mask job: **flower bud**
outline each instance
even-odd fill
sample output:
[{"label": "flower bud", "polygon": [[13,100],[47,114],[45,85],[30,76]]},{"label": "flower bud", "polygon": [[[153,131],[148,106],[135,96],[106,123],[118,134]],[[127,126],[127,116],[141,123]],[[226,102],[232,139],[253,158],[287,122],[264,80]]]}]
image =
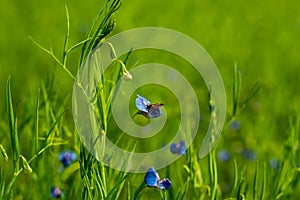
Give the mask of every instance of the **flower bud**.
[{"label": "flower bud", "polygon": [[0,147],[3,158],[4,156],[5,161],[9,160],[8,159],[8,157],[6,151],[2,145],[0,143]]},{"label": "flower bud", "polygon": [[20,158],[21,156],[21,163],[23,168],[26,173],[31,173],[32,171],[32,169],[26,159],[21,155]]},{"label": "flower bud", "polygon": [[129,81],[133,79],[132,75],[128,72],[124,72],[123,74],[123,78],[125,81]]}]

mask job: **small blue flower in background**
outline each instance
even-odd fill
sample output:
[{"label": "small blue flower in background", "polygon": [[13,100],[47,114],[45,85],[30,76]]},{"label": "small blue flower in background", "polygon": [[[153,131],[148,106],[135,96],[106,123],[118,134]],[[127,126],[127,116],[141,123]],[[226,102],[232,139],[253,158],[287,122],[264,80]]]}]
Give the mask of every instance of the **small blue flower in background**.
[{"label": "small blue flower in background", "polygon": [[226,150],[220,150],[218,153],[218,157],[220,161],[224,162],[229,161],[231,157],[230,153]]},{"label": "small blue flower in background", "polygon": [[255,152],[252,150],[248,149],[244,149],[242,152],[242,154],[245,158],[249,160],[254,161],[256,160],[257,156],[256,152]]},{"label": "small blue flower in background", "polygon": [[59,154],[59,159],[61,163],[62,163],[64,167],[68,167],[73,162],[76,160],[77,160],[77,155],[72,151],[64,151]]},{"label": "small blue flower in background", "polygon": [[280,168],[279,161],[277,158],[274,158],[269,161],[270,165],[271,168],[277,170],[278,172]]},{"label": "small blue flower in background", "polygon": [[160,107],[164,105],[165,104],[160,103],[150,104],[150,101],[149,101],[145,98],[139,95],[137,95],[138,97],[136,99],[136,106],[141,113],[142,114],[145,116],[149,118],[156,118],[160,116],[161,116],[161,112]]},{"label": "small blue flower in background", "polygon": [[144,178],[144,180],[145,184],[149,187],[154,187],[163,190],[168,190],[171,186],[171,181],[167,178],[160,180],[160,178],[158,174],[154,168],[152,167],[150,167],[147,172]]},{"label": "small blue flower in background", "polygon": [[240,129],[240,122],[237,120],[235,120],[231,122],[229,127],[232,131],[236,131]]},{"label": "small blue flower in background", "polygon": [[174,154],[185,155],[186,153],[186,148],[185,143],[184,141],[180,141],[180,142],[179,144],[173,143],[172,143],[170,147],[170,151]]},{"label": "small blue flower in background", "polygon": [[62,192],[58,187],[54,186],[51,188],[51,190],[50,194],[51,198],[60,198],[62,196]]}]

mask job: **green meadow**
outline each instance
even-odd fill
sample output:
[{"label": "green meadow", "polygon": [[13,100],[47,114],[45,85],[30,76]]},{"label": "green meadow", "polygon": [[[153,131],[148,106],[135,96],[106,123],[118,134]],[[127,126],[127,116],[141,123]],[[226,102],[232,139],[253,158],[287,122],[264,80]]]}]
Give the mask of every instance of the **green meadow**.
[{"label": "green meadow", "polygon": [[[76,1],[5,1],[1,3],[0,22],[0,143],[1,150],[0,163],[0,199],[169,199],[296,199],[300,197],[299,103],[300,57],[300,4],[297,0],[277,1],[239,1],[235,0],[225,1],[183,1],[91,0],[84,2]],[[158,135],[150,138],[139,138],[128,135],[121,130],[112,115],[111,103],[114,92],[118,90],[117,81],[123,78],[125,72],[145,63],[163,63],[174,68],[188,79],[196,94],[201,112],[197,135],[191,146],[187,147],[185,154],[171,164],[157,171],[161,179],[168,178],[172,183],[170,188],[164,190],[147,185],[144,181],[145,173],[133,173],[116,170],[98,161],[84,146],[78,135],[73,118],[72,107],[72,92],[75,79],[83,61],[96,46],[111,36],[130,29],[142,27],[162,27],[178,31],[192,38],[203,46],[215,63],[222,77],[226,92],[226,119],[222,134],[213,150],[205,158],[199,158],[198,153],[210,121],[216,115],[213,100],[204,81],[186,61],[172,54],[153,50],[135,51],[117,58],[103,75],[97,87],[97,93],[93,99],[102,132],[102,138],[108,138],[121,148],[133,152],[148,152],[162,148],[169,143],[176,133],[180,123],[180,105],[172,91],[167,88],[149,84],[138,88],[129,100],[128,110],[133,116],[137,109],[135,105],[136,94],[140,94],[155,103],[160,102],[165,104],[162,109],[168,115],[165,125]],[[152,121],[141,114],[129,120],[141,126],[145,126]],[[126,168],[131,166],[130,157],[123,160]],[[182,109],[193,110],[195,105],[187,104]],[[184,129],[185,134],[189,136],[189,129]],[[66,159],[64,152],[71,152]]]}]

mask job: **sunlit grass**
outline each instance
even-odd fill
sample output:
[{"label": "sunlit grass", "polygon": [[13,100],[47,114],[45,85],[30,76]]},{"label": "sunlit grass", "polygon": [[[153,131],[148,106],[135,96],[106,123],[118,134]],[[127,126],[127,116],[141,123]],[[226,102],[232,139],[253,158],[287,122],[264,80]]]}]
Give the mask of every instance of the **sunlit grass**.
[{"label": "sunlit grass", "polygon": [[[72,119],[71,106],[70,102],[71,92],[66,93],[59,90],[56,86],[57,76],[49,75],[47,80],[41,82],[40,89],[36,88],[35,95],[21,100],[19,94],[12,89],[14,84],[18,87],[22,87],[22,83],[14,82],[14,74],[7,78],[5,96],[6,118],[0,120],[0,144],[2,157],[0,157],[0,199],[49,199],[52,186],[59,188],[59,198],[66,199],[219,199],[294,199],[299,196],[299,122],[297,110],[290,108],[298,106],[287,106],[282,114],[282,106],[277,104],[289,104],[284,96],[273,101],[267,96],[272,90],[268,81],[274,83],[275,75],[259,81],[263,83],[262,89],[256,78],[244,73],[252,70],[242,70],[246,61],[259,65],[262,58],[256,59],[252,56],[240,56],[244,59],[234,65],[230,60],[230,74],[222,66],[222,57],[216,53],[212,53],[217,59],[224,73],[228,96],[228,111],[227,122],[223,131],[221,139],[216,147],[206,158],[199,160],[197,147],[201,144],[196,143],[187,149],[187,153],[171,165],[158,171],[161,177],[168,177],[172,182],[171,189],[164,191],[147,187],[144,183],[144,174],[133,174],[112,169],[99,162],[87,151],[78,138]],[[70,43],[71,32],[69,26],[72,21],[69,17],[66,6],[67,20],[65,39],[61,44],[63,51],[61,55],[50,47],[42,45],[33,37],[34,43],[53,58],[57,66],[61,68],[72,83],[76,75],[69,68],[68,63],[78,63],[78,69],[84,59],[91,51],[95,47],[107,37],[116,26],[112,16],[121,4],[118,0],[107,2],[107,6],[100,10],[85,37],[82,41],[76,44]],[[123,64],[130,67],[138,60],[143,62],[151,59],[141,53],[134,52],[127,58],[123,58],[115,62],[111,72],[102,77],[98,90],[98,97],[95,103],[97,107],[102,129],[104,133],[118,141],[123,138],[119,129],[115,128],[109,107],[111,103],[111,95],[115,88],[115,82],[124,75]],[[206,93],[206,89],[199,86],[196,90],[202,98],[201,102],[205,107],[203,116],[213,116],[208,107],[214,104]],[[77,156],[70,165],[62,167],[62,163],[59,158],[60,152],[72,150]],[[153,141],[149,147],[154,149],[160,146],[159,141]],[[128,149],[135,148],[127,144],[127,139],[121,146]],[[220,156],[219,152],[225,150],[228,157]],[[136,151],[143,152],[142,146],[136,145]],[[151,85],[139,90],[151,91]],[[233,44],[232,51],[236,51],[237,44]],[[251,16],[251,9],[244,16]],[[201,128],[207,126],[205,119]],[[229,61],[225,60],[223,65],[227,66]],[[188,75],[191,71],[187,70],[183,73]],[[270,60],[269,65],[277,64]],[[280,10],[275,10],[285,16]],[[107,85],[107,79],[112,83]],[[279,135],[273,132],[278,131]]]}]

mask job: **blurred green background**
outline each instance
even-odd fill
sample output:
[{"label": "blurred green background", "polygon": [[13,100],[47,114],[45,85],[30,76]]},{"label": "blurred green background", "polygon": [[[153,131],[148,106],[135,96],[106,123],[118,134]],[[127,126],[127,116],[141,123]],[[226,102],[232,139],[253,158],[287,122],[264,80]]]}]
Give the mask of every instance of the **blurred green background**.
[{"label": "blurred green background", "polygon": [[[227,92],[228,109],[231,105],[232,85],[232,69],[235,62],[236,62],[243,76],[242,86],[246,94],[252,84],[257,80],[261,82],[262,88],[255,102],[260,106],[259,113],[246,115],[241,120],[246,122],[247,130],[256,143],[267,143],[269,138],[275,137],[280,139],[286,124],[279,121],[286,119],[290,110],[299,108],[299,96],[298,89],[300,77],[299,69],[300,63],[299,55],[300,49],[300,4],[297,0],[281,1],[239,1],[235,0],[225,1],[151,1],[125,0],[115,16],[117,26],[114,32],[116,33],[136,27],[153,26],[165,27],[179,31],[195,39],[207,50],[217,65],[223,78]],[[54,52],[57,56],[62,55],[63,43],[65,31],[65,4],[68,5],[71,23],[70,46],[83,39],[87,29],[99,9],[103,5],[104,1],[61,1],[57,0],[38,2],[32,0],[26,1],[12,1],[4,0],[1,7],[0,18],[0,80],[1,118],[5,117],[4,102],[5,86],[8,75],[12,76],[12,90],[18,101],[25,102],[29,96],[35,96],[42,80],[46,80],[49,74],[55,74],[55,87],[64,94],[71,93],[73,82],[59,66],[46,54],[36,47],[27,36],[31,36],[38,42],[48,48],[52,47]],[[78,52],[73,53],[68,66],[74,75],[77,70]]]},{"label": "blurred green background", "polygon": [[[115,15],[116,25],[115,33],[138,27],[155,26],[169,28],[183,33],[195,39],[205,48],[217,65],[223,78],[227,92],[228,110],[231,111],[232,99],[232,70],[235,62],[243,75],[241,99],[245,97],[254,82],[260,81],[262,88],[253,101],[252,107],[239,117],[241,128],[239,132],[228,132],[219,145],[234,149],[242,142],[244,147],[255,149],[259,155],[265,155],[270,158],[279,156],[281,152],[289,117],[292,110],[299,111],[299,104],[300,56],[300,4],[298,0],[277,1],[269,0],[261,1],[257,0],[247,1],[230,0],[226,1],[217,0],[213,1],[187,1],[177,0],[171,1],[129,0],[123,0],[121,8]],[[71,94],[73,82],[61,68],[55,63],[51,57],[43,52],[32,43],[28,36],[32,36],[36,41],[48,48],[52,46],[54,53],[58,56],[62,55],[66,26],[65,11],[64,4],[68,6],[71,25],[70,45],[75,44],[83,39],[90,24],[104,1],[89,0],[84,2],[76,0],[70,1],[53,0],[40,2],[31,0],[23,1],[13,1],[5,0],[1,2],[0,23],[0,100],[1,120],[7,120],[5,109],[5,87],[7,78],[11,74],[12,90],[16,102],[26,103],[29,97],[35,98],[42,81],[47,79],[51,74],[55,76],[55,88],[62,94]],[[77,51],[71,54],[68,66],[72,73],[76,74],[79,55]],[[6,133],[1,133],[0,139],[7,138]],[[18,108],[18,112],[22,112],[22,108]],[[35,108],[33,101],[31,107]]]},{"label": "blurred green background", "polygon": [[[161,26],[179,31],[197,40],[208,52],[216,63],[223,77],[226,86],[229,90],[231,86],[231,74],[233,63],[237,63],[242,72],[246,86],[248,81],[260,80],[264,84],[263,95],[263,101],[268,102],[266,109],[270,112],[283,112],[292,105],[296,106],[298,98],[297,87],[300,74],[298,70],[299,62],[300,42],[299,38],[300,28],[300,4],[297,0],[279,1],[239,1],[235,0],[225,1],[149,1],[125,0],[115,17],[117,25],[115,33],[132,28],[147,26]],[[103,3],[103,1],[45,1],[37,3],[36,1],[13,1],[3,0],[1,8],[0,19],[0,59],[1,99],[3,100],[5,84],[8,75],[12,75],[13,89],[25,98],[38,88],[42,79],[45,79],[49,72],[60,76],[56,80],[57,87],[63,90],[70,90],[72,82],[61,69],[53,65],[54,61],[47,55],[36,47],[27,37],[31,36],[46,47],[52,46],[56,55],[61,55],[65,29],[65,15],[64,4],[68,5],[71,22],[71,45],[83,39],[88,26]],[[76,55],[74,61],[68,66],[75,75],[77,66]]]}]

